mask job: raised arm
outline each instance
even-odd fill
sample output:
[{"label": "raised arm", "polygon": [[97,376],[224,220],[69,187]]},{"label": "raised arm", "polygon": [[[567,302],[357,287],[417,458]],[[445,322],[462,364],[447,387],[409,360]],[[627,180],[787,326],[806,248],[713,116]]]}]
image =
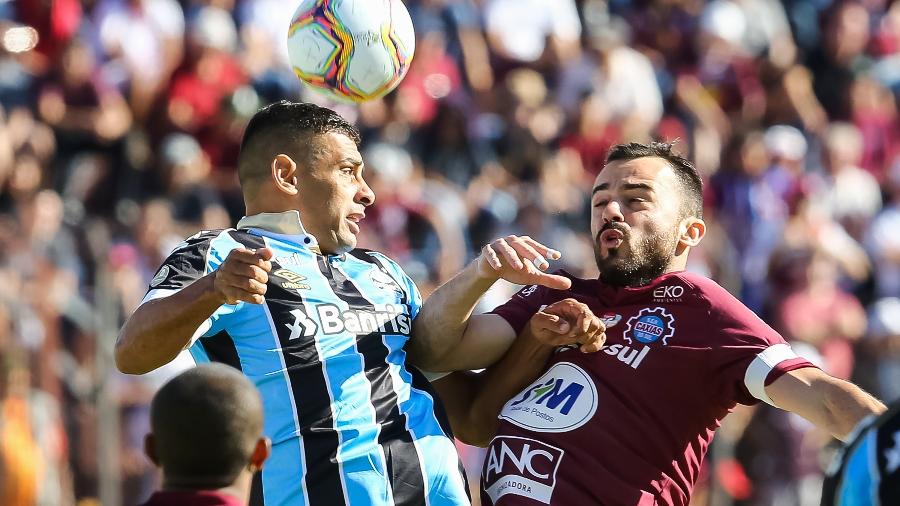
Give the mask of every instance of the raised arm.
[{"label": "raised arm", "polygon": [[503,319],[495,315],[472,316],[472,312],[481,296],[500,278],[522,285],[538,284],[563,290],[572,285],[568,278],[543,272],[549,265],[545,258],[558,259],[561,254],[527,237],[508,236],[484,247],[478,258],[457,275],[436,290],[424,303],[413,324],[413,335],[407,348],[409,359],[420,368],[433,372],[483,368],[499,359],[515,338],[515,332]]},{"label": "raised arm", "polygon": [[127,374],[145,374],[171,361],[190,344],[195,333],[205,331],[203,324],[222,304],[235,304],[240,301],[259,304],[263,302],[273,252],[266,247],[255,252],[244,249],[233,249],[219,268],[178,290],[165,290],[151,291],[147,300],[129,317],[119,334],[115,347],[115,361],[119,370]]},{"label": "raised arm", "polygon": [[600,350],[605,341],[605,326],[586,306],[572,299],[564,299],[535,314],[501,359],[482,373],[458,372],[434,382],[434,386],[441,398],[447,411],[456,438],[468,444],[486,447],[497,431],[499,415],[504,405],[544,372],[547,360],[558,346],[580,344],[582,352],[595,352]]},{"label": "raised arm", "polygon": [[818,427],[827,431],[844,442],[852,430],[866,416],[880,414],[886,410],[885,405],[853,384],[830,376],[817,368],[803,368],[786,373],[765,388],[765,392],[775,406],[800,415]]}]

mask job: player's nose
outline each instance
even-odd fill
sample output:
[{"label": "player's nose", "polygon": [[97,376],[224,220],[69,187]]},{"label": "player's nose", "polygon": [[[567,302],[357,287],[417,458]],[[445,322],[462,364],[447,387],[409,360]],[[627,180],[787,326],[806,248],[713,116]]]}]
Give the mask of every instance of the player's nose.
[{"label": "player's nose", "polygon": [[624,221],[624,217],[619,206],[618,202],[614,201],[610,201],[602,210],[601,216],[603,223],[618,222]]}]

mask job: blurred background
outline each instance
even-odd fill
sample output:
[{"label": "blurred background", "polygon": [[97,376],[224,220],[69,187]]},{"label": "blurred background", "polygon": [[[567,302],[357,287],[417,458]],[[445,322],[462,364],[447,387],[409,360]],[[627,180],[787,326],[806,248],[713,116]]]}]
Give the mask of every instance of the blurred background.
[{"label": "blurred background", "polygon": [[[586,277],[596,275],[588,231],[588,191],[610,145],[628,140],[677,139],[681,152],[695,161],[706,181],[708,237],[692,255],[690,269],[714,278],[781,332],[800,352],[837,377],[850,378],[888,402],[900,396],[900,0],[406,0],[417,31],[417,53],[404,83],[383,101],[335,108],[363,130],[363,152],[378,202],[364,224],[362,246],[382,251],[399,261],[425,294],[460,269],[487,241],[507,233],[527,234],[564,252],[559,266]],[[235,168],[241,130],[258,107],[283,98],[323,102],[303,90],[286,63],[285,37],[295,1],[281,0],[0,0],[0,505],[137,504],[156,486],[156,474],[142,452],[149,400],[168,372],[128,378],[111,367],[111,349],[120,324],[141,299],[151,276],[172,247],[197,230],[230,227],[244,214]],[[764,406],[740,407],[721,427],[693,501],[695,505],[817,505],[822,473],[835,443],[800,419]],[[481,452],[466,448],[463,453],[474,485],[480,473]],[[483,303],[487,310],[510,292],[500,289]]]}]

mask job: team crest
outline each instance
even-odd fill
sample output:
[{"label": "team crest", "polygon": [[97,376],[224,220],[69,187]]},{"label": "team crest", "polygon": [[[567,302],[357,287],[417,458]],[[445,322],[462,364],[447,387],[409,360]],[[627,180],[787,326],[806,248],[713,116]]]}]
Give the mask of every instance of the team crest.
[{"label": "team crest", "polygon": [[649,344],[661,340],[664,346],[668,344],[667,340],[674,335],[674,317],[662,307],[644,308],[639,311],[638,315],[631,317],[627,322],[627,327],[622,337],[631,344],[635,344],[634,341],[645,344]]},{"label": "team crest", "polygon": [[394,279],[388,274],[380,270],[370,270],[370,278],[375,286],[382,290],[390,290],[401,294],[403,293],[400,287]]}]

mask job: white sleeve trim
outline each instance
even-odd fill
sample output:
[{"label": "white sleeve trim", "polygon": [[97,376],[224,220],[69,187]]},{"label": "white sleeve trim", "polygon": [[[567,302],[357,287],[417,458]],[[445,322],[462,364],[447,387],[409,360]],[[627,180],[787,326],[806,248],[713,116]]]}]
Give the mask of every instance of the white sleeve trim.
[{"label": "white sleeve trim", "polygon": [[140,306],[148,302],[170,296],[181,290],[178,289],[151,289],[145,296],[142,300],[139,305]]},{"label": "white sleeve trim", "polygon": [[774,402],[767,395],[765,389],[765,382],[768,375],[777,365],[787,360],[795,359],[799,357],[791,348],[788,344],[780,343],[771,346],[759,353],[746,369],[744,380],[745,386],[753,397],[774,406]]}]

